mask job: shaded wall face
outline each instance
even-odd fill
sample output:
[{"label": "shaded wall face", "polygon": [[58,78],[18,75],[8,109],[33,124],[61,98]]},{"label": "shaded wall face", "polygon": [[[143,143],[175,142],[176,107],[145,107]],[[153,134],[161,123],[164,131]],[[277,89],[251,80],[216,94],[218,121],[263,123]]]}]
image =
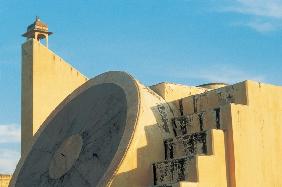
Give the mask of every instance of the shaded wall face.
[{"label": "shaded wall face", "polygon": [[22,63],[21,84],[21,151],[22,155],[30,144],[33,136],[33,82],[33,44],[30,40],[22,45]]},{"label": "shaded wall face", "polygon": [[148,88],[140,84],[138,85],[139,89],[140,101],[140,110],[138,116],[138,122],[135,129],[128,149],[124,156],[124,158],[119,167],[115,175],[108,185],[109,186],[117,186],[130,187],[134,186],[138,187],[149,186],[153,185],[153,176],[152,165],[153,163],[164,159],[164,140],[173,137],[173,132],[171,122],[173,115],[169,106],[162,97],[161,97]]}]

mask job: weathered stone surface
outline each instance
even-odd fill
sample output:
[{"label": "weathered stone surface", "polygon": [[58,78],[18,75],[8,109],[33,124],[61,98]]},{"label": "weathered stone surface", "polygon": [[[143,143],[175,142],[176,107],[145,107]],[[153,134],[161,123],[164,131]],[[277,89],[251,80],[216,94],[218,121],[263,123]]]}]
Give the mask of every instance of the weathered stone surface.
[{"label": "weathered stone surface", "polygon": [[230,103],[242,104],[246,104],[248,103],[247,98],[247,89],[246,84],[242,83],[232,85],[213,90],[203,93],[186,97],[182,99],[183,109],[183,114],[186,115],[203,112],[209,110],[213,109],[218,108],[223,105]]},{"label": "weathered stone surface", "polygon": [[64,140],[63,143],[62,143],[54,154],[49,166],[49,175],[51,179],[57,179],[66,174],[73,166],[77,160],[81,152],[83,144],[83,142],[82,138],[80,134],[75,134]]},{"label": "weathered stone surface", "polygon": [[170,106],[175,116],[178,116],[183,115],[183,107],[182,98],[184,98],[193,95],[203,93],[209,90],[209,89],[191,86],[184,85],[173,83],[171,83],[163,82],[149,87],[153,90],[162,97],[163,97]]},{"label": "weathered stone surface", "polygon": [[165,143],[165,158],[169,159],[178,158],[186,156],[192,156],[196,155],[207,154],[208,152],[208,146],[207,141],[209,141],[208,137],[209,135],[207,131],[204,131],[196,133],[183,135],[173,139],[167,140],[163,143]]},{"label": "weathered stone surface", "polygon": [[157,185],[162,185],[175,183],[181,181],[188,180],[189,174],[188,170],[189,164],[195,164],[194,161],[194,157],[183,157],[185,158],[180,158],[176,159],[168,160],[161,162],[155,163],[153,164],[154,178],[154,184]]}]

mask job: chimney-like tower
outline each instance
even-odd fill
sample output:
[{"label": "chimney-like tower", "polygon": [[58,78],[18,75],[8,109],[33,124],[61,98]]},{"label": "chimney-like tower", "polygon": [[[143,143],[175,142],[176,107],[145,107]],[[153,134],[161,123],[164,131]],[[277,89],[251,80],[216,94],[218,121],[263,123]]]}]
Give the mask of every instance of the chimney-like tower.
[{"label": "chimney-like tower", "polygon": [[46,38],[46,43],[48,46],[48,36],[53,33],[48,32],[48,26],[40,21],[38,17],[37,17],[34,23],[27,27],[27,32],[23,36],[28,38],[22,45],[22,72],[21,109],[21,142],[22,156],[26,155],[32,143],[35,134],[47,117],[56,107],[63,100],[74,90],[86,81],[87,81],[87,78],[59,56],[50,50],[39,42],[40,39]]}]

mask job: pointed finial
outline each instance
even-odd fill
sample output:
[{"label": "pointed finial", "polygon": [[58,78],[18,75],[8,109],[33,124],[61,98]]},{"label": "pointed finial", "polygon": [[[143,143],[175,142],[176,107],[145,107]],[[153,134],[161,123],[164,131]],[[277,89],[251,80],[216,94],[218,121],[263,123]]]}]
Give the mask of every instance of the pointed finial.
[{"label": "pointed finial", "polygon": [[36,16],[36,21],[40,21],[40,20],[39,16]]}]

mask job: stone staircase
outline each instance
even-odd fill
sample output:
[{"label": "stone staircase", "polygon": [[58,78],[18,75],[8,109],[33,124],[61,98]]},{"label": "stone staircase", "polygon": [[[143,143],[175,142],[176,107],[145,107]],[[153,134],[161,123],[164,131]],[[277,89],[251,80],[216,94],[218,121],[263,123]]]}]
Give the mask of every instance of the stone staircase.
[{"label": "stone staircase", "polygon": [[225,142],[224,132],[225,128],[226,112],[226,106],[231,103],[246,104],[247,102],[245,95],[242,95],[239,91],[243,89],[241,85],[236,85],[231,87],[227,87],[220,89],[192,96],[179,100],[180,110],[181,116],[173,118],[172,122],[175,138],[164,140],[164,161],[153,163],[154,187],[179,187],[190,186],[188,187],[203,186],[213,187],[227,186]]},{"label": "stone staircase", "polygon": [[165,152],[165,160],[160,162],[153,163],[154,183],[157,186],[170,186],[173,184],[178,183],[182,181],[197,182],[197,155],[212,155],[212,136],[213,130],[208,130],[206,131],[201,131],[196,133],[180,135],[172,139],[164,140]]}]

